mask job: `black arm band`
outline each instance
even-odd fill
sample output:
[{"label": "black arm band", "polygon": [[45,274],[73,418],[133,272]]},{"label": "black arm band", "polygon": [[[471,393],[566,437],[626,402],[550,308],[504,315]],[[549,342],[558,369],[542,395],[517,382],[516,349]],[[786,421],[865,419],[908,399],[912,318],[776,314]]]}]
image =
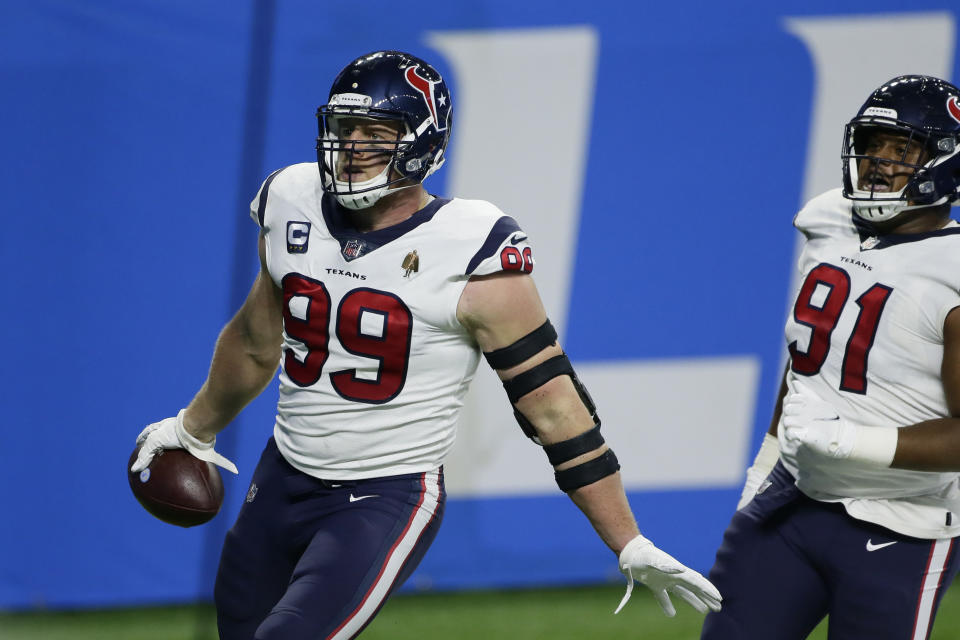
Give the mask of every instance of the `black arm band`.
[{"label": "black arm band", "polygon": [[569,359],[565,354],[561,354],[545,361],[503,383],[511,403],[515,404],[521,397],[544,384],[555,377],[565,374],[575,378],[575,374]]},{"label": "black arm band", "polygon": [[[524,433],[538,444],[541,444],[533,424],[515,408],[516,403],[523,396],[558,376],[563,375],[569,376],[581,400],[594,421],[595,427],[599,427],[600,420],[591,397],[576,375],[568,358],[564,353],[544,361],[509,380],[502,383],[514,408],[514,414]],[[570,440],[572,447],[580,447],[579,442],[583,442],[583,446],[588,446],[593,437],[599,438],[597,443],[566,459],[568,460],[597,448],[604,443],[597,428]],[[554,465],[562,463],[553,461],[552,456],[561,456],[566,455],[564,443],[556,443],[553,447],[558,447],[558,452],[554,454],[548,451],[548,455]],[[585,441],[578,441],[582,437]],[[589,435],[596,432],[595,436]]]},{"label": "black arm band", "polygon": [[573,459],[579,456],[599,448],[606,442],[600,433],[600,426],[598,425],[575,437],[543,447],[550,463],[555,466]]},{"label": "black arm band", "polygon": [[597,481],[618,471],[620,466],[615,455],[609,448],[603,455],[581,464],[562,471],[555,471],[555,479],[560,489],[565,492],[569,492]]},{"label": "black arm band", "polygon": [[492,368],[500,370],[508,369],[525,361],[556,342],[558,335],[548,319],[543,325],[508,346],[489,352],[483,352],[484,357]]}]

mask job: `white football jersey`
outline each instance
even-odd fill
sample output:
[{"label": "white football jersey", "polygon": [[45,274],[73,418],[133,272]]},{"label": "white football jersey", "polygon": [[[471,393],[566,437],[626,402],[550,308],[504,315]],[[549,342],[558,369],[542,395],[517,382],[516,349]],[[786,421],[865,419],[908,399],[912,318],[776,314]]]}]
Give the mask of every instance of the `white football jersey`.
[{"label": "white football jersey", "polygon": [[251,205],[251,214],[265,232],[267,265],[271,277],[283,293],[284,332],[278,408],[274,433],[280,452],[297,469],[319,478],[349,480],[427,471],[439,467],[453,444],[458,414],[479,361],[479,347],[455,317],[458,302],[469,277],[504,271],[530,272],[533,267],[532,249],[516,222],[487,201],[435,199],[409,219],[391,227],[366,233],[357,232],[331,198],[324,196],[317,165],[308,162],[283,168],[267,179]]},{"label": "white football jersey", "polygon": [[[960,305],[960,228],[955,221],[937,232],[873,237],[855,225],[850,203],[837,188],[811,200],[797,215],[793,224],[806,236],[798,266],[803,276],[784,330],[792,362],[787,378],[789,390],[806,389],[835,408],[841,417],[858,425],[902,427],[949,415],[940,374],[943,355],[943,323],[950,310]],[[781,443],[781,457],[802,491],[816,500],[842,502],[852,517],[876,523],[903,534],[924,538],[952,537],[960,534],[960,474],[881,469],[847,461],[798,462],[795,456],[788,455]]]}]

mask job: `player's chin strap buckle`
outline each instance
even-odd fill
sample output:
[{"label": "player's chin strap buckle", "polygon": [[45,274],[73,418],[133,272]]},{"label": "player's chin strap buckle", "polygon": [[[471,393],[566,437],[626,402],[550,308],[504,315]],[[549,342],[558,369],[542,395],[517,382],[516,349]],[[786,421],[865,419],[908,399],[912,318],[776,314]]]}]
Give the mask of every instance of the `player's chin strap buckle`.
[{"label": "player's chin strap buckle", "polygon": [[614,612],[614,616],[619,613],[631,598],[632,592],[634,585],[634,579],[632,575],[632,568],[628,563],[624,568],[628,581],[626,592]]}]

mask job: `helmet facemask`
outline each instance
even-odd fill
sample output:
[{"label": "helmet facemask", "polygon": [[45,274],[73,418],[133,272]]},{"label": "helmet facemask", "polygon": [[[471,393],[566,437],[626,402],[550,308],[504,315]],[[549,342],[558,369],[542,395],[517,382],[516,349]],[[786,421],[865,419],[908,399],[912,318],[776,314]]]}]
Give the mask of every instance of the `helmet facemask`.
[{"label": "helmet facemask", "polygon": [[[370,207],[388,193],[417,185],[443,164],[442,151],[431,163],[424,153],[433,150],[428,137],[423,134],[433,123],[429,119],[414,130],[405,114],[389,110],[341,105],[345,101],[357,101],[369,104],[368,96],[333,96],[331,102],[318,110],[320,133],[317,143],[318,161],[325,191],[335,196],[342,206],[355,210]],[[359,122],[388,123],[399,130],[393,140],[380,135],[377,139],[346,139],[341,135],[344,124],[355,124]],[[378,175],[356,177],[372,166],[384,165]],[[372,159],[376,156],[383,158],[379,163]]]},{"label": "helmet facemask", "polygon": [[[443,165],[452,125],[452,108],[450,94],[439,72],[425,61],[404,52],[383,49],[360,56],[343,68],[333,82],[327,104],[318,108],[319,136],[317,140],[318,162],[324,192],[334,196],[342,206],[355,210],[370,207],[393,191],[416,186]],[[348,137],[340,133],[340,121],[349,117],[360,118],[364,122],[389,121],[397,126],[388,140],[361,140],[355,131]],[[371,175],[368,152],[371,148],[382,154],[378,165],[379,175]]]},{"label": "helmet facemask", "polygon": [[[934,206],[949,202],[952,198],[942,194],[934,178],[938,166],[953,159],[960,150],[951,137],[936,139],[927,132],[895,119],[878,115],[865,115],[856,118],[846,125],[842,153],[844,185],[843,195],[850,200],[855,214],[869,223],[883,223],[906,211]],[[899,136],[902,147],[899,159],[870,155],[867,145],[871,137],[883,134]],[[905,174],[910,176],[900,189],[893,190],[893,180]],[[893,167],[892,171],[884,171],[882,167]]]}]

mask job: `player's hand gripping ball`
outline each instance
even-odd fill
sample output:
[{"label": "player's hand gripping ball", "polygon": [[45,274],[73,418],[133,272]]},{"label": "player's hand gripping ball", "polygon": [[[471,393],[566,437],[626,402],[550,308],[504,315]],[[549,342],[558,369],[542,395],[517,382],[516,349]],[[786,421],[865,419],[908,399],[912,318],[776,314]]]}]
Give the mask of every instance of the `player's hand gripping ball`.
[{"label": "player's hand gripping ball", "polygon": [[196,526],[208,522],[217,514],[223,502],[224,490],[220,472],[214,464],[197,458],[184,449],[168,449],[157,453],[146,468],[138,472],[130,471],[139,454],[139,444],[133,452],[127,465],[129,483],[135,497],[149,513],[165,522],[184,527]]},{"label": "player's hand gripping ball", "polygon": [[149,425],[137,436],[136,447],[128,463],[128,477],[133,494],[149,513],[166,522],[186,527],[205,523],[217,515],[223,500],[224,492],[220,471],[213,465],[219,465],[236,474],[238,469],[232,462],[214,450],[215,440],[201,441],[188,432],[183,423],[185,410],[181,410],[176,416]]}]

